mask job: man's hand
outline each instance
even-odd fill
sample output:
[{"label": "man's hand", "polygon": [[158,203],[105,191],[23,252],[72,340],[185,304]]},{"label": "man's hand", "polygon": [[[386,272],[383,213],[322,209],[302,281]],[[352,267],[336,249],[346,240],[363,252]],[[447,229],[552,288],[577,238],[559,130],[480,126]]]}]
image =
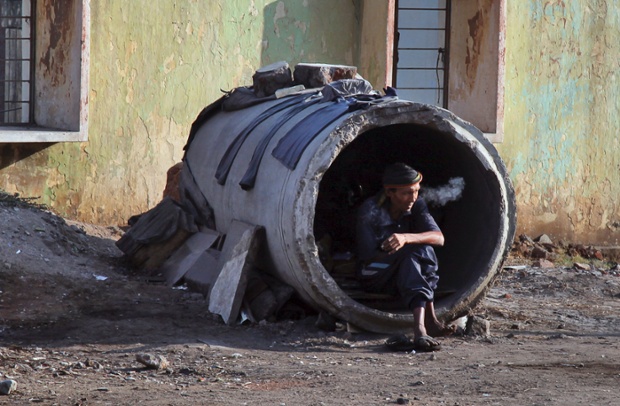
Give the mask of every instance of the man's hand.
[{"label": "man's hand", "polygon": [[400,234],[396,233],[387,238],[381,245],[382,250],[391,255],[407,244],[426,244],[438,246],[443,246],[444,242],[444,235],[439,231],[428,231],[430,232],[416,233],[406,233]]},{"label": "man's hand", "polygon": [[397,234],[393,234],[384,241],[381,246],[384,251],[388,252],[388,254],[393,254],[404,246],[408,241],[407,234]]}]

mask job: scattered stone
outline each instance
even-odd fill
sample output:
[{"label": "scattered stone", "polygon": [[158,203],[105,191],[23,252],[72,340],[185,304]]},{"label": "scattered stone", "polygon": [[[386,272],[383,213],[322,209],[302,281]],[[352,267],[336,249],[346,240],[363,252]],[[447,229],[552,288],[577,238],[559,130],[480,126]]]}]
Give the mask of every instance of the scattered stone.
[{"label": "scattered stone", "polygon": [[516,330],[520,330],[522,329],[522,325],[519,323],[514,323],[516,324],[511,325],[511,329]]},{"label": "scattered stone", "polygon": [[591,246],[585,246],[581,244],[574,245],[568,245],[568,251],[569,255],[574,256],[580,256],[587,259],[596,259],[600,260],[604,259],[604,255],[602,253],[598,248]]},{"label": "scattered stone", "polygon": [[528,243],[533,245],[534,243],[534,241],[528,236],[524,234],[522,234],[519,236],[519,240],[522,242]]},{"label": "scattered stone", "polygon": [[534,246],[534,247],[531,252],[531,257],[537,259],[545,259],[548,257],[549,253],[547,250],[538,246]]},{"label": "scattered stone", "polygon": [[399,397],[396,402],[397,404],[402,405],[408,405],[410,402],[408,398]]},{"label": "scattered stone", "polygon": [[157,369],[155,370],[167,369],[169,365],[167,359],[160,355],[156,355],[146,353],[142,354],[136,354],[136,361],[137,361],[145,366],[150,369]]},{"label": "scattered stone", "polygon": [[479,336],[486,337],[490,335],[490,321],[483,318],[479,316],[475,316],[471,315],[468,319],[467,325],[465,330],[465,334],[472,336]]},{"label": "scattered stone", "polygon": [[87,359],[85,363],[86,366],[95,369],[101,369],[102,367],[102,366],[99,362],[88,359]]},{"label": "scattered stone", "polygon": [[253,76],[253,90],[257,97],[265,97],[273,95],[277,90],[290,87],[293,85],[293,77],[288,63],[284,61],[280,61],[263,67],[257,70]]},{"label": "scattered stone", "polygon": [[590,270],[590,265],[585,263],[583,263],[575,262],[573,265],[574,268],[578,270]]},{"label": "scattered stone", "polygon": [[550,339],[564,339],[568,338],[568,336],[562,333],[558,333],[560,334],[555,334],[548,337]]},{"label": "scattered stone", "polygon": [[540,259],[540,260],[533,262],[532,266],[534,267],[546,269],[554,268],[555,266],[556,265],[552,262],[546,259]]},{"label": "scattered stone", "polygon": [[8,395],[17,388],[17,384],[16,381],[12,380],[3,380],[5,381],[0,381],[0,395]]},{"label": "scattered stone", "polygon": [[352,79],[356,77],[357,71],[357,67],[352,66],[309,63],[300,63],[295,66],[294,74],[293,74],[295,83],[304,85],[307,88],[317,88],[341,79]]},{"label": "scattered stone", "polygon": [[540,243],[541,244],[553,244],[553,243],[549,236],[545,234],[542,234],[533,241]]}]

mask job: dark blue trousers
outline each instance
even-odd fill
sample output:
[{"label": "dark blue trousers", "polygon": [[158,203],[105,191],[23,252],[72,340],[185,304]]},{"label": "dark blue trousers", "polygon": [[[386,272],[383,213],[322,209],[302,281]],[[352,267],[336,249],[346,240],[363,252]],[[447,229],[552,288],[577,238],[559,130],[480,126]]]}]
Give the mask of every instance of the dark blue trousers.
[{"label": "dark blue trousers", "polygon": [[399,294],[409,309],[425,306],[426,302],[434,300],[434,294],[439,278],[437,274],[437,258],[433,248],[429,245],[408,244],[392,255],[388,255],[364,267],[358,272],[358,276],[365,290],[376,293]]}]

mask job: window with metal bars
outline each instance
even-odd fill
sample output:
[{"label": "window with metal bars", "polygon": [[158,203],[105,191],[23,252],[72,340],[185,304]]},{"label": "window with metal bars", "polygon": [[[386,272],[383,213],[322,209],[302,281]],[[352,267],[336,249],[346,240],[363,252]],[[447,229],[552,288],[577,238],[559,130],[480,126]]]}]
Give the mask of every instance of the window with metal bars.
[{"label": "window with metal bars", "polygon": [[1,95],[0,102],[0,125],[16,125],[31,124],[33,115],[32,93],[34,89],[33,83],[34,71],[33,63],[34,47],[33,37],[34,25],[31,0],[0,0],[0,91]]},{"label": "window with metal bars", "polygon": [[448,36],[449,32],[450,0],[397,0],[395,53],[396,59],[393,76],[399,96],[404,99],[446,107],[447,75],[448,62],[447,57]]}]

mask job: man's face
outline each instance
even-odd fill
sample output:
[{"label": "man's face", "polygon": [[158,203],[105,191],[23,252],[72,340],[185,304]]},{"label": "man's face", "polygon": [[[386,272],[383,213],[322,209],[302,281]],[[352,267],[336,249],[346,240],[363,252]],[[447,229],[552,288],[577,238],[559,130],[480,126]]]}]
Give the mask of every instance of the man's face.
[{"label": "man's face", "polygon": [[418,195],[420,188],[420,182],[411,186],[405,187],[401,187],[393,189],[386,189],[386,195],[390,200],[391,204],[391,208],[396,211],[403,212],[410,211],[418,197]]}]

